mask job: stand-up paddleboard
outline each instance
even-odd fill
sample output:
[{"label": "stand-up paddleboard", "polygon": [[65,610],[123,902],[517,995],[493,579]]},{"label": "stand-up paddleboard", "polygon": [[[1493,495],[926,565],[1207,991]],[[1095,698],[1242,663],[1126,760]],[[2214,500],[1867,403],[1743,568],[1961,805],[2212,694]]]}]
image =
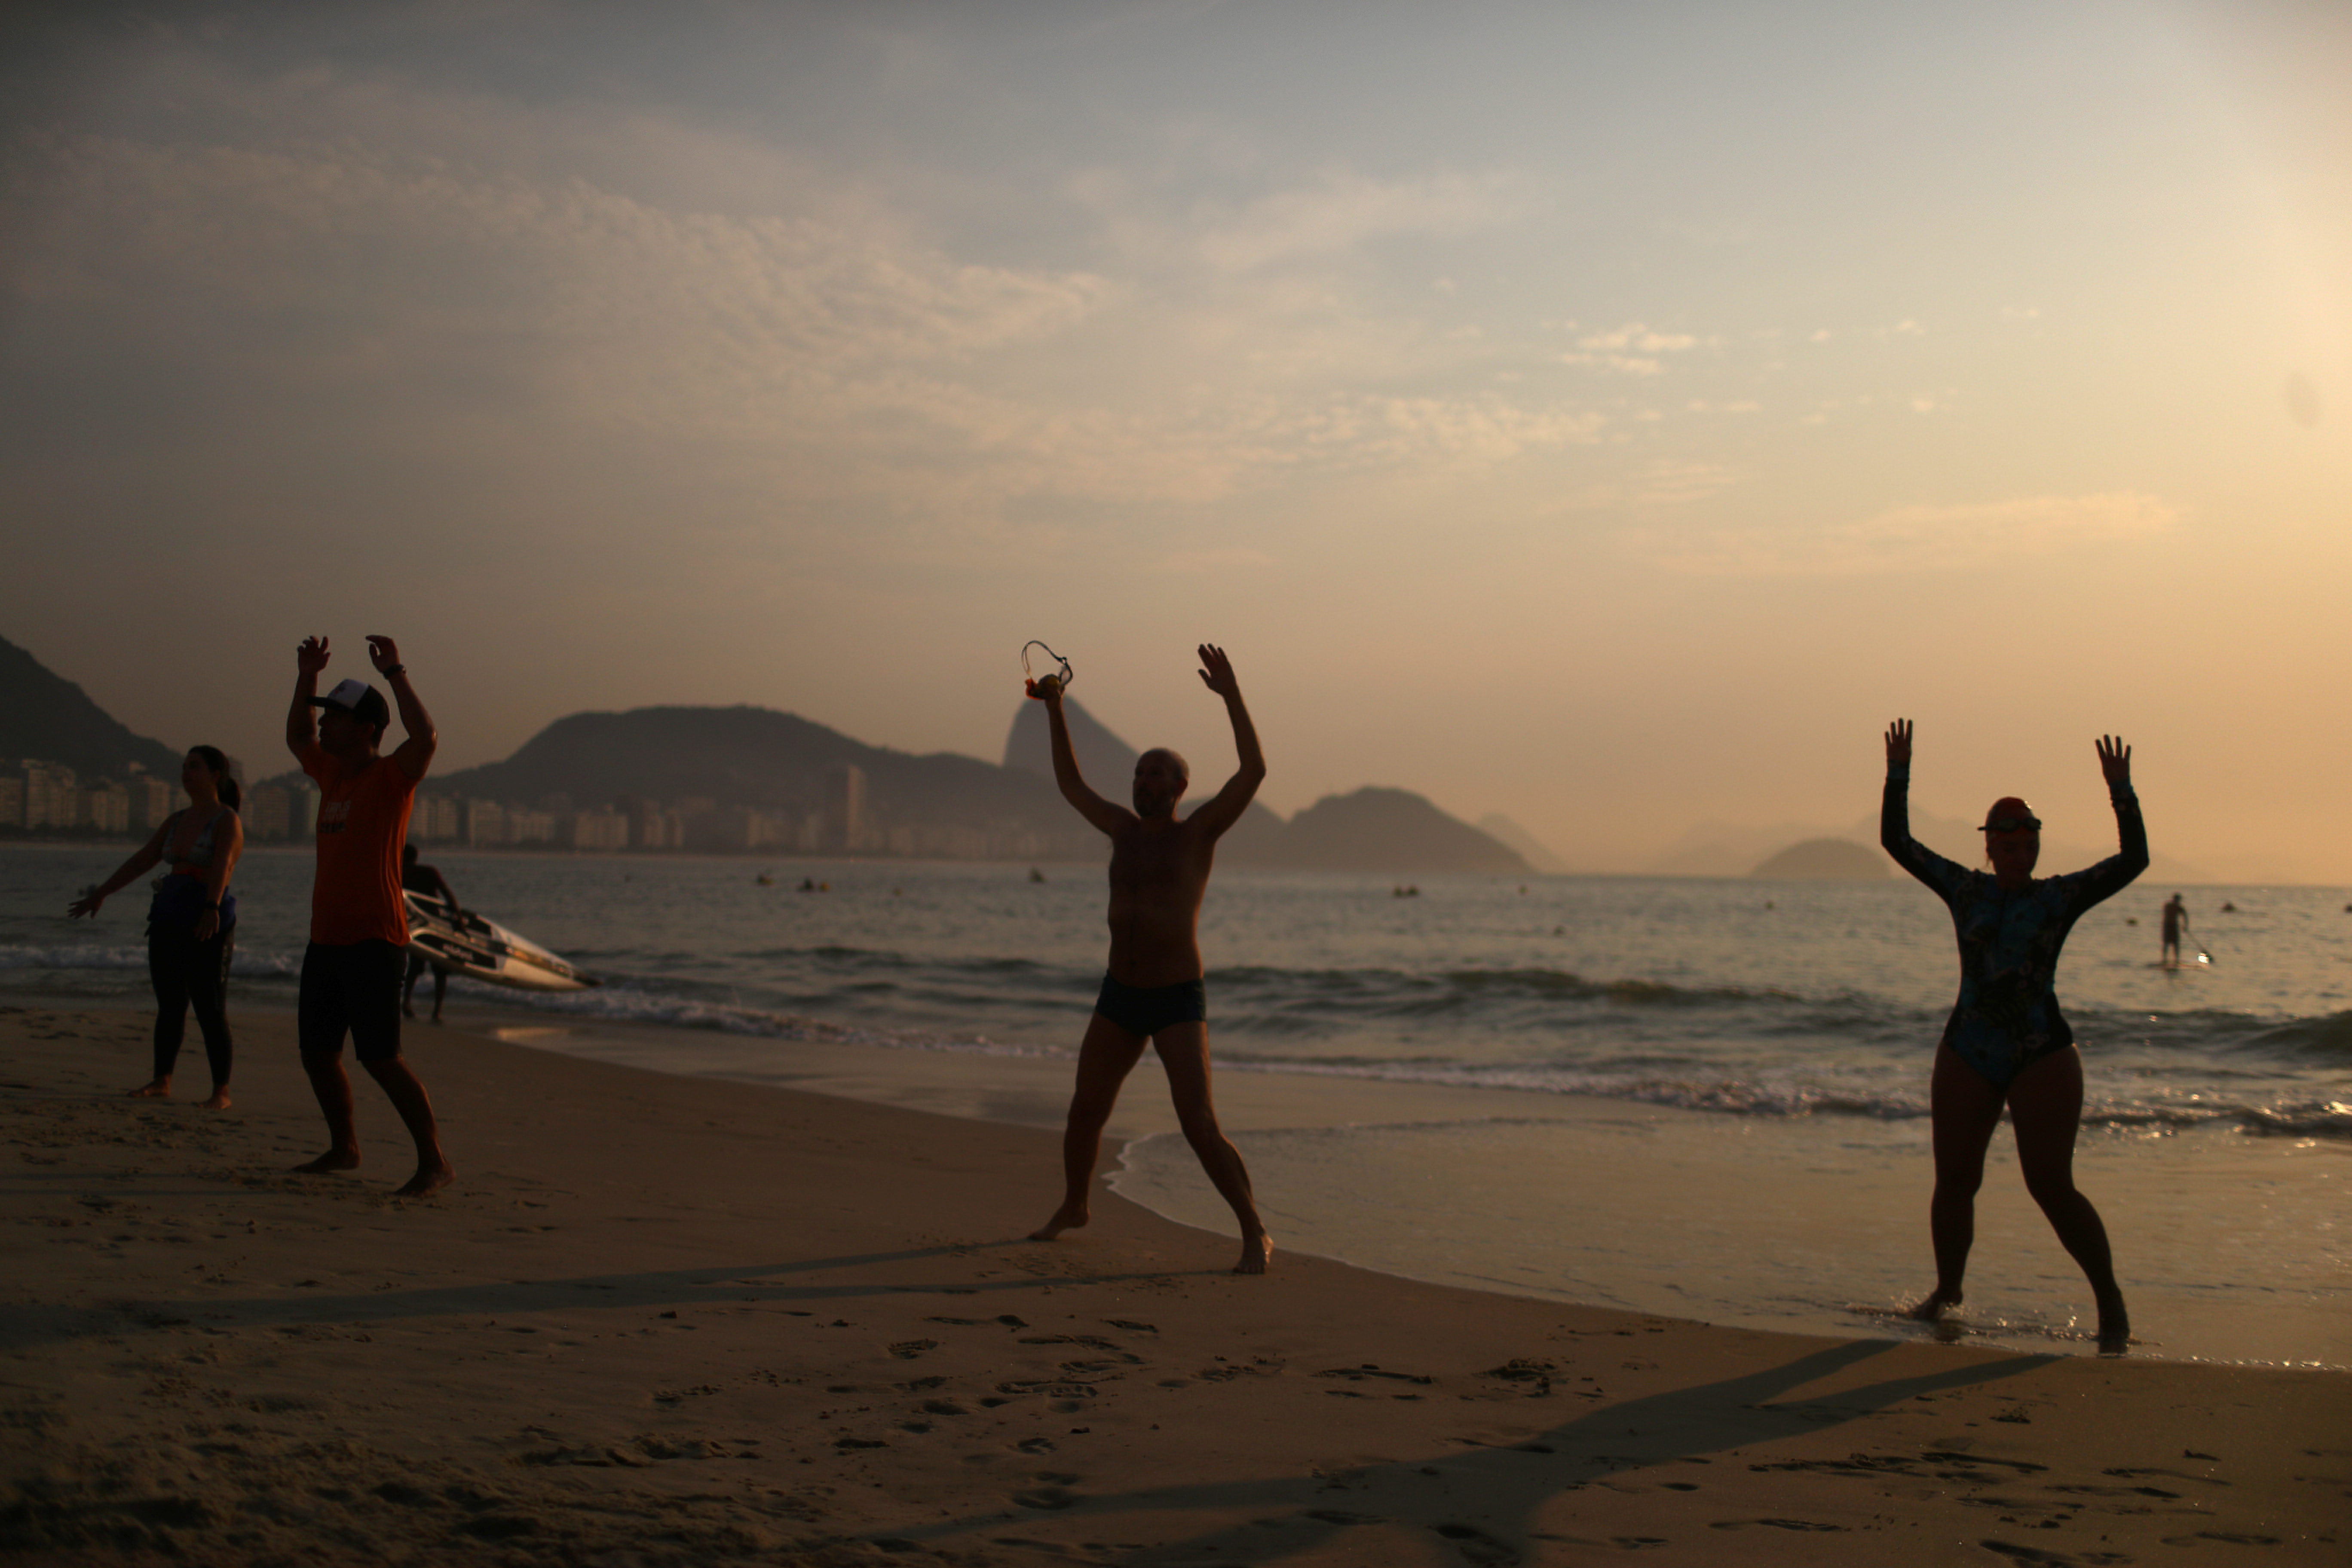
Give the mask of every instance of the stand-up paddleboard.
[{"label": "stand-up paddleboard", "polygon": [[511,931],[470,911],[452,910],[446,903],[404,889],[412,948],[431,961],[458,973],[494,984],[528,990],[567,991],[596,986],[600,981],[579,971],[565,960]]}]

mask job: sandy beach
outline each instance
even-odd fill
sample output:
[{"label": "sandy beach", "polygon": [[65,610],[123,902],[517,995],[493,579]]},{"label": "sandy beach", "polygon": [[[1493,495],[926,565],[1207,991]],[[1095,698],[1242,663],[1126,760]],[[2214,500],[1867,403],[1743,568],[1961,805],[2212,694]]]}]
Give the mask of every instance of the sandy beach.
[{"label": "sandy beach", "polygon": [[1233,1243],[1104,1195],[1090,1229],[1053,1246],[1015,1240],[1051,1206],[1055,1140],[1042,1130],[560,1057],[457,1029],[411,1032],[410,1055],[435,1094],[459,1181],[436,1200],[394,1200],[408,1153],[380,1095],[360,1089],[369,1163],[354,1179],[287,1175],[320,1141],[285,1016],[243,1016],[233,1110],[121,1099],[145,1074],[145,1016],[19,1005],[0,1012],[7,1262],[0,1296],[0,1547],[25,1563],[1450,1563],[1838,1561],[1929,1563],[2343,1562],[2352,1500],[2352,1380],[2343,1375],[1801,1337],[1452,1289],[1286,1254],[1265,1280],[1229,1277]]}]

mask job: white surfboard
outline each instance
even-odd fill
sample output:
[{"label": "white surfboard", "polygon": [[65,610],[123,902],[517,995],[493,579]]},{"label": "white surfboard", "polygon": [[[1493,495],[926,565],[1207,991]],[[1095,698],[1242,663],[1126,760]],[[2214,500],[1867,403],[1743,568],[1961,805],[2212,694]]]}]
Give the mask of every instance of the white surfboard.
[{"label": "white surfboard", "polygon": [[505,986],[539,991],[569,991],[595,986],[601,982],[577,970],[565,960],[511,931],[470,911],[454,911],[440,901],[404,889],[412,949],[453,972]]}]

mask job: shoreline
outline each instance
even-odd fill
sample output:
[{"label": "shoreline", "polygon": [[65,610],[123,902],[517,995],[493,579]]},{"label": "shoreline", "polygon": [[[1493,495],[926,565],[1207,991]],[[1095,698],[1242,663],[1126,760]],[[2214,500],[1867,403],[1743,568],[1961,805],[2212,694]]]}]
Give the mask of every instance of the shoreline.
[{"label": "shoreline", "polygon": [[[1279,1245],[1391,1278],[1546,1302],[1592,1305],[1772,1331],[1955,1343],[2033,1353],[2092,1354],[2087,1290],[2022,1189],[2005,1135],[1990,1151],[1969,1305],[1936,1325],[1913,1323],[1901,1311],[1929,1276],[1924,1214],[1931,1181],[1926,1119],[1742,1118],[1642,1100],[1230,1066],[1216,1079],[1220,1119],[1250,1163]],[[2086,1128],[2079,1163],[2084,1184],[2107,1215],[2136,1320],[2135,1359],[2287,1370],[2352,1371],[2345,1281],[2274,1249],[2330,1219],[2352,1178],[2352,1150],[2307,1140]],[[452,1029],[554,1057],[596,1061],[700,1081],[787,1089],[1059,1136],[1076,1053],[1015,1049],[963,1050],[770,1037],[775,1067],[744,1071],[734,1032],[538,1010],[475,989],[451,1004]],[[1107,1129],[1100,1190],[1187,1228],[1225,1237],[1232,1222],[1184,1148],[1152,1055],[1147,1051]],[[1396,1148],[1450,1140],[1456,1147],[1416,1170],[1430,1185],[1478,1191],[1476,1216],[1499,1215],[1470,1249],[1408,1225],[1417,1194],[1389,1168]],[[1365,1144],[1360,1169],[1331,1177],[1323,1167],[1334,1138]],[[1034,1176],[1041,1221],[1058,1189],[1041,1168]],[[1606,1197],[1630,1177],[1643,1195],[1630,1209]],[[413,1045],[440,1033],[419,1018],[403,1035]],[[1317,1156],[1296,1173],[1281,1163],[1309,1145]]]},{"label": "shoreline", "polygon": [[233,1110],[121,1099],[119,1080],[144,1068],[143,1015],[12,1006],[0,1016],[0,1104],[17,1158],[7,1164],[0,1542],[35,1563],[115,1563],[156,1552],[200,1562],[639,1563],[1503,1562],[1640,1545],[1667,1562],[1813,1562],[1828,1533],[1856,1560],[2109,1562],[2208,1542],[2270,1542],[2276,1563],[2340,1559],[2348,1377],[2332,1373],[2025,1355],[1950,1346],[1773,1333],[1417,1283],[1288,1252],[1264,1280],[1227,1276],[1230,1246],[1107,1194],[1090,1228],[1053,1245],[1014,1240],[1050,1186],[1055,1140],[1036,1129],[594,1062],[452,1029],[415,1031],[408,1047],[441,1110],[459,1181],[438,1199],[398,1201],[397,1124],[371,1086],[359,1092],[370,1163],[359,1180],[285,1174],[318,1142],[317,1113],[292,1063],[290,1018],[247,1016]]},{"label": "shoreline", "polygon": [[[1265,1211],[1292,1247],[1391,1278],[1775,1331],[2094,1354],[2093,1337],[2057,1305],[2089,1294],[2018,1179],[2008,1138],[1996,1138],[1979,1208],[1978,1278],[1969,1308],[1933,1326],[1900,1315],[1930,1277],[1925,1212],[1932,1178],[1927,1119],[1745,1118],[1655,1102],[1544,1090],[1489,1089],[1269,1068],[1225,1066],[1215,1080],[1221,1122],[1249,1161]],[[2284,1270],[2247,1239],[2328,1221],[2352,1176],[2352,1149],[2299,1138],[2086,1128],[2079,1167],[2116,1228],[2140,1326],[2134,1356],[2210,1364],[2352,1371],[2352,1331],[2337,1294],[2290,1306]],[[898,1048],[870,1044],[778,1041],[779,1067],[755,1074],[720,1062],[733,1048],[712,1046],[710,1076],[1060,1133],[1075,1054]],[[1497,1224],[1481,1258],[1444,1264],[1391,1222],[1415,1204],[1409,1181],[1386,1193],[1371,1224],[1346,1224],[1361,1190],[1388,1179],[1388,1155],[1322,1183],[1321,1212],[1301,1215],[1301,1193],[1325,1174],[1311,1156],[1298,1184],[1269,1158],[1339,1141],[1393,1143],[1452,1137],[1456,1148],[1418,1173],[1433,1185],[1494,1187],[1474,1205],[1481,1212],[1520,1209],[1525,1241]],[[1232,1222],[1184,1146],[1152,1055],[1147,1050],[1106,1131],[1107,1189],[1180,1225],[1224,1237]],[[516,1011],[491,1029],[499,1038],[554,1052],[698,1075],[697,1036],[724,1033]],[[2272,1271],[2260,1320],[2248,1322],[2243,1298],[2211,1301],[2197,1268]],[[1587,1267],[1554,1279],[1536,1279],[1511,1254],[1580,1248]],[[1629,1208],[1594,1198],[1622,1178],[1638,1182],[1643,1201]],[[1695,1289],[1682,1259],[1700,1258],[1717,1282]],[[1500,1142],[1501,1183],[1478,1142]],[[2244,1207],[2248,1191],[2267,1192],[2271,1213]],[[1679,1240],[1661,1250],[1654,1231],[1673,1225]],[[1514,1132],[1539,1140],[1536,1149],[1510,1147]]]}]

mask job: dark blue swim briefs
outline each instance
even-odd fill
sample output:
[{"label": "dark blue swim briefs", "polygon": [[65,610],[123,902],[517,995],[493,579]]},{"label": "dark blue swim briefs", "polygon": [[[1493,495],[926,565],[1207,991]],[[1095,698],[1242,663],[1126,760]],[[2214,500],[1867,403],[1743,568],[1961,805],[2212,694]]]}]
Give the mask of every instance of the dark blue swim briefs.
[{"label": "dark blue swim briefs", "polygon": [[1159,987],[1138,987],[1126,984],[1107,973],[1094,1010],[1126,1032],[1147,1038],[1175,1025],[1206,1022],[1205,980],[1199,978]]}]

